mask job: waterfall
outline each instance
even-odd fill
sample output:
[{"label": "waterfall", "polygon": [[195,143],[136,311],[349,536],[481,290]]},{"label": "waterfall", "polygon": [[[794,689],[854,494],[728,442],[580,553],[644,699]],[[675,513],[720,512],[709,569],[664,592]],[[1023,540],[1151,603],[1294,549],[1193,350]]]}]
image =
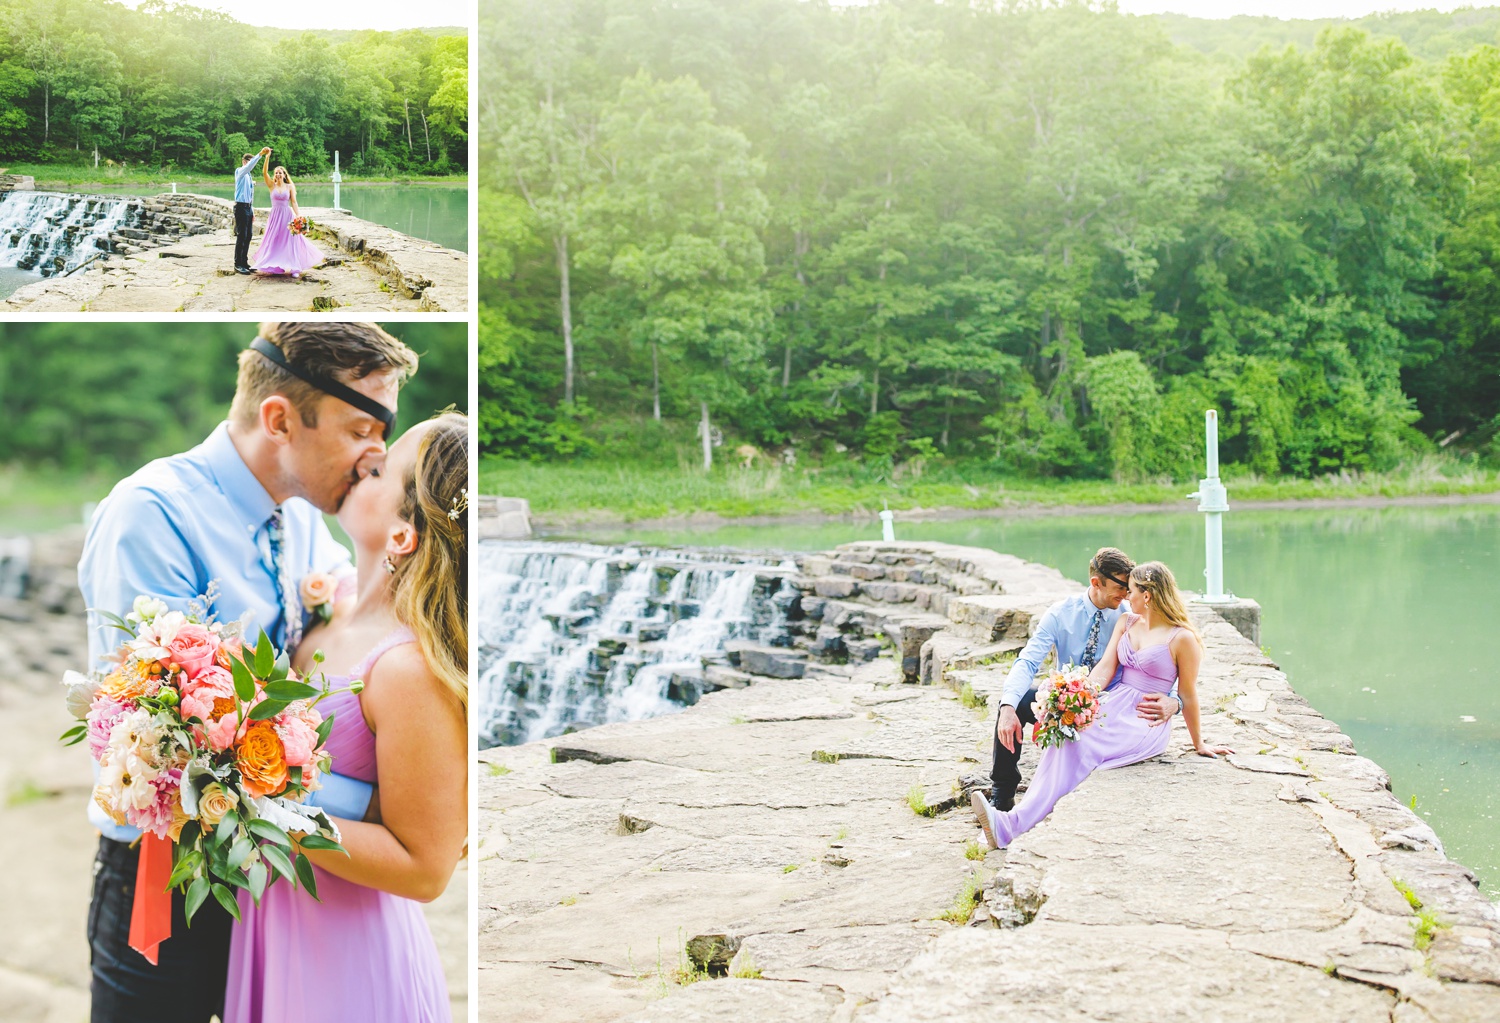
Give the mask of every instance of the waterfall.
[{"label": "waterfall", "polygon": [[112,249],[111,234],[123,227],[133,226],[140,220],[140,203],[135,200],[41,192],[9,192],[0,197],[0,266],[36,271],[45,277],[72,269],[95,253]]},{"label": "waterfall", "polygon": [[478,546],[474,616],[481,648],[477,706],[482,741],[487,745],[521,743],[612,721],[635,720],[671,712],[696,701],[704,686],[704,665],[724,662],[726,640],[749,639],[768,645],[787,645],[785,580],[796,568],[783,558],[579,544],[498,542]]}]

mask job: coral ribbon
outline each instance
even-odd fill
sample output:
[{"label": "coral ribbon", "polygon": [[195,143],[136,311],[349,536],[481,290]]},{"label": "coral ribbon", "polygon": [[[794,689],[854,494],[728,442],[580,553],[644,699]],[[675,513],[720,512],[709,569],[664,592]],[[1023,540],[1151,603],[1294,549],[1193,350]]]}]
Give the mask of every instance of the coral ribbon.
[{"label": "coral ribbon", "polygon": [[171,897],[168,886],[172,868],[173,854],[171,842],[147,832],[141,840],[128,943],[154,965],[158,964],[158,945],[171,936]]}]

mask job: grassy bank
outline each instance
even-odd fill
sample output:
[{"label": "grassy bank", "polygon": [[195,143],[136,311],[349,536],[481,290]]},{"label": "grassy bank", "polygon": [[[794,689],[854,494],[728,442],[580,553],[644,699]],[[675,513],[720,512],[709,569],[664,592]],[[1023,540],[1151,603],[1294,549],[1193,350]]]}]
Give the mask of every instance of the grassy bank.
[{"label": "grassy bank", "polygon": [[[38,189],[69,189],[82,190],[92,187],[159,186],[168,190],[174,181],[182,191],[193,185],[223,185],[233,180],[233,169],[187,169],[163,170],[159,168],[111,167],[107,166],[12,163],[3,166],[7,173],[33,176]],[[370,184],[439,185],[466,185],[466,175],[447,175],[427,177],[361,175],[344,180],[344,188]],[[300,176],[300,180],[310,183],[327,183],[329,174],[313,176]]]},{"label": "grassy bank", "polygon": [[[1191,510],[1185,495],[1196,488],[1196,480],[1120,484],[1105,480],[1053,480],[1008,476],[980,466],[899,467],[887,474],[870,472],[857,465],[818,468],[756,467],[745,469],[720,463],[710,474],[685,463],[672,468],[654,464],[586,462],[545,464],[486,457],[480,463],[480,492],[529,499],[535,519],[542,524],[596,521],[635,521],[708,512],[730,519],[770,515],[825,514],[874,514],[886,503],[892,510],[949,508],[983,510],[1131,504],[1168,504]],[[1482,494],[1500,491],[1500,473],[1456,460],[1424,457],[1388,473],[1270,479],[1243,475],[1226,479],[1231,501],[1293,500]]]},{"label": "grassy bank", "polygon": [[82,522],[84,506],[105,496],[115,481],[114,476],[82,475],[51,470],[0,465],[0,537],[44,531]]}]

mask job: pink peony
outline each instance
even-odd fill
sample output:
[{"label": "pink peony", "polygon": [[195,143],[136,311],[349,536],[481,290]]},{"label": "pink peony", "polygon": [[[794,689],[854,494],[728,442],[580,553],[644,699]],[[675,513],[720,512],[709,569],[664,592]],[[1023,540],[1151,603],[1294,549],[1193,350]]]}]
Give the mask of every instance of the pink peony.
[{"label": "pink peony", "polygon": [[200,671],[196,676],[181,684],[182,699],[181,704],[183,717],[195,716],[206,722],[213,718],[214,704],[217,699],[231,699],[235,696],[233,680],[230,672],[214,664]]},{"label": "pink peony", "polygon": [[159,838],[167,838],[175,819],[174,807],[180,806],[180,785],[183,772],[175,767],[162,772],[149,783],[156,789],[155,799],[144,809],[126,809],[127,822],[143,831],[151,832]]},{"label": "pink peony", "polygon": [[181,626],[166,645],[170,662],[174,664],[191,679],[196,677],[207,668],[213,665],[220,643],[219,638],[204,626],[190,623]]},{"label": "pink peony", "polygon": [[90,751],[93,758],[98,761],[108,744],[111,731],[118,720],[133,709],[130,705],[116,701],[105,695],[100,695],[94,700],[86,717],[88,728],[87,732]]},{"label": "pink peony", "polygon": [[217,753],[229,749],[239,736],[237,725],[237,716],[233,714],[227,714],[218,720],[207,723],[203,730],[206,739],[210,749]]},{"label": "pink peony", "polygon": [[277,735],[281,738],[285,753],[285,760],[288,766],[306,767],[312,762],[313,754],[318,742],[315,728],[311,726],[300,716],[285,711],[273,720]]}]

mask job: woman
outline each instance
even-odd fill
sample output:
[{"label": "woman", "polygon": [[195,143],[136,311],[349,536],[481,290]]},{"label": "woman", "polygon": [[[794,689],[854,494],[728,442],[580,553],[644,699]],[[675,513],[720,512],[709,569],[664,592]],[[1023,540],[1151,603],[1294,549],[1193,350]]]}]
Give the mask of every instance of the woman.
[{"label": "woman", "polygon": [[292,221],[301,216],[296,197],[296,188],[284,166],[276,166],[274,176],[263,166],[263,177],[272,197],[272,206],[262,240],[251,261],[252,269],[261,272],[299,277],[301,272],[323,262],[325,255],[303,236],[290,230]]},{"label": "woman", "polygon": [[[435,945],[418,904],[442,894],[462,853],[466,836],[467,565],[466,554],[467,418],[449,412],[411,429],[390,448],[384,469],[354,486],[337,517],[356,548],[356,593],[338,602],[329,623],[311,630],[297,649],[293,667],[309,674],[318,649],[327,657],[322,666],[338,691],[319,706],[336,714],[328,745],[338,772],[378,784],[380,823],[337,821],[347,854],[304,850],[315,865],[318,897],[280,881],[265,892],[258,908],[246,894],[240,901],[242,917],[233,934],[224,1023],[324,1023],[345,1018],[370,1023],[426,1023],[450,1020],[448,997]],[[356,677],[365,683],[358,695],[347,688]]]},{"label": "woman", "polygon": [[1144,695],[1168,692],[1176,680],[1184,718],[1195,752],[1209,758],[1233,750],[1206,746],[1201,738],[1196,683],[1202,655],[1201,641],[1189,621],[1172,573],[1161,561],[1137,565],[1128,576],[1129,609],[1117,622],[1104,656],[1088,677],[1096,688],[1108,684],[1120,664],[1125,667],[1120,683],[1100,695],[1100,716],[1074,740],[1045,750],[1024,799],[1012,811],[998,812],[977,792],[970,797],[990,848],[1005,846],[1045,818],[1061,798],[1073,790],[1095,769],[1108,769],[1136,763],[1165,752],[1170,733],[1170,719],[1165,728],[1137,717],[1137,704]]}]

